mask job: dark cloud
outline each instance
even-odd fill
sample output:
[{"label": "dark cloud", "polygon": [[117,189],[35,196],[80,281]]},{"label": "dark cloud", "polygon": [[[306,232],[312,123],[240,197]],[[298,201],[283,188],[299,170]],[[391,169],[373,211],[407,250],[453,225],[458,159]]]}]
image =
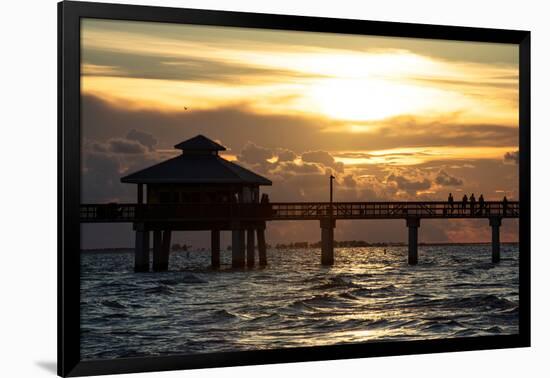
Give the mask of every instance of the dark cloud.
[{"label": "dark cloud", "polygon": [[349,175],[344,176],[342,181],[344,185],[351,188],[355,188],[357,186],[357,182],[352,174],[347,174]]},{"label": "dark cloud", "polygon": [[157,144],[157,140],[151,134],[133,129],[128,132],[126,138],[129,140],[137,141],[138,142],[142,145],[147,147],[149,151],[150,151],[154,150],[154,146]]},{"label": "dark cloud", "polygon": [[244,162],[252,164],[265,164],[267,160],[273,158],[274,154],[273,150],[257,145],[252,142],[248,142],[241,151],[240,155],[238,156],[238,160]]},{"label": "dark cloud", "polygon": [[124,138],[119,137],[111,138],[104,142],[94,141],[86,141],[84,144],[84,148],[88,151],[93,153],[106,154],[129,154],[140,155],[144,154],[148,152],[148,148],[136,140],[132,140]]},{"label": "dark cloud", "polygon": [[118,181],[120,177],[120,165],[118,161],[107,155],[99,153],[86,153],[84,161],[84,169],[82,177],[82,185],[81,200],[83,203],[92,202],[97,202],[101,203],[117,201],[122,197],[123,199],[127,193],[123,189]]},{"label": "dark cloud", "polygon": [[276,153],[278,161],[281,162],[292,161],[296,159],[298,157],[296,153],[290,150],[281,148],[282,149],[278,149]]},{"label": "dark cloud", "polygon": [[394,182],[398,189],[405,191],[409,193],[416,193],[416,192],[430,189],[431,185],[431,181],[426,178],[419,180],[410,179],[404,176],[395,174],[391,174],[386,178],[387,182]]},{"label": "dark cloud", "polygon": [[276,149],[282,146],[299,154],[304,151],[359,151],[388,149],[407,146],[411,147],[436,146],[503,146],[518,145],[518,128],[496,125],[462,125],[454,124],[452,119],[447,123],[423,122],[413,117],[398,117],[371,124],[378,127],[372,133],[352,134],[346,131],[338,132],[327,132],[323,130],[341,127],[341,122],[316,117],[293,115],[273,115],[259,114],[248,111],[247,104],[231,107],[203,110],[172,112],[126,108],[122,105],[116,107],[96,97],[85,94],[82,98],[82,136],[90,140],[106,140],[115,135],[126,135],[128,130],[135,129],[153,135],[158,141],[156,148],[170,148],[183,140],[201,133],[213,139],[222,140],[226,146],[235,151],[240,151],[248,139],[267,148]]},{"label": "dark cloud", "polygon": [[307,152],[303,153],[301,157],[303,161],[308,162],[312,162],[321,163],[327,166],[332,166],[335,162],[334,158],[328,152],[324,151],[309,151],[311,152]]},{"label": "dark cloud", "polygon": [[130,140],[121,138],[112,138],[107,143],[109,151],[114,153],[129,154],[143,154],[147,151],[146,147],[139,142],[134,140]]},{"label": "dark cloud", "polygon": [[369,159],[373,157],[373,155],[368,153],[358,152],[340,152],[336,154],[335,155],[335,156],[343,158],[362,159]]},{"label": "dark cloud", "polygon": [[504,157],[504,161],[508,163],[518,164],[519,162],[519,150],[516,151],[508,152],[505,153]]},{"label": "dark cloud", "polygon": [[[326,201],[328,197],[329,184],[328,175],[321,171],[313,164],[297,165],[281,167],[276,168],[279,170],[285,169],[285,175],[273,176],[273,186],[271,190],[270,198],[274,201]],[[288,174],[289,172],[293,172],[293,174]],[[301,169],[302,173],[298,173]]]},{"label": "dark cloud", "polygon": [[290,161],[286,161],[277,164],[275,168],[271,173],[274,174],[286,176],[289,175],[299,175],[320,174],[324,174],[323,166],[315,163],[306,163],[298,164],[294,162]]},{"label": "dark cloud", "polygon": [[333,156],[329,153],[325,151],[310,151],[302,154],[301,159],[305,162],[319,163],[325,165],[323,166],[334,168],[338,172],[343,172],[345,166],[340,162],[336,162]]},{"label": "dark cloud", "polygon": [[435,179],[435,181],[438,185],[447,186],[459,186],[463,185],[463,180],[459,178],[451,176],[447,172],[442,170],[438,174]]},{"label": "dark cloud", "polygon": [[422,83],[433,84],[439,87],[445,86],[458,87],[471,87],[475,90],[481,86],[486,87],[492,87],[496,90],[501,89],[516,89],[519,78],[517,75],[510,75],[508,76],[504,76],[492,78],[494,80],[480,81],[448,79],[432,77],[412,77],[411,79]]},{"label": "dark cloud", "polygon": [[[82,50],[82,60],[84,64],[98,66],[109,67],[109,70],[100,71],[97,75],[143,79],[176,80],[225,83],[252,84],[272,82],[290,81],[297,78],[316,78],[323,77],[323,75],[315,75],[283,69],[271,69],[259,66],[235,64],[219,59],[203,59],[190,56],[179,57],[167,56],[144,55],[139,53],[132,53],[92,48],[87,48]],[[84,74],[88,76],[96,75],[92,70]]]},{"label": "dark cloud", "polygon": [[148,167],[168,158],[166,154],[149,151],[147,147],[135,140],[131,140],[121,137],[113,137],[104,142],[85,140],[83,144],[82,191],[82,202],[131,202],[135,201],[136,192],[135,185],[121,183],[120,178],[125,175]]},{"label": "dark cloud", "polygon": [[156,23],[142,23],[112,22],[108,20],[86,19],[85,30],[95,30],[111,36],[123,32],[125,38],[128,33],[148,39],[152,37],[175,43],[198,43],[204,46],[227,48],[237,51],[252,44],[269,51],[285,50],[297,51],[302,53],[312,51],[317,52],[321,49],[333,49],[336,53],[341,52],[379,53],[385,51],[408,51],[412,53],[446,61],[497,64],[501,64],[505,67],[517,67],[519,50],[507,44],[483,43],[467,43],[443,40],[410,38],[389,38],[381,36],[350,35],[334,33],[298,33],[294,31],[269,30],[234,28],[224,28],[223,33],[217,28],[178,25],[176,29],[172,24]]},{"label": "dark cloud", "polygon": [[457,114],[451,114],[445,120],[425,121],[411,115],[393,117],[377,122],[367,122],[367,124],[379,127],[373,132],[368,134],[396,142],[398,146],[465,146],[469,147],[476,146],[494,146],[517,145],[518,141],[518,128],[505,125],[483,124],[463,124],[458,121]]}]

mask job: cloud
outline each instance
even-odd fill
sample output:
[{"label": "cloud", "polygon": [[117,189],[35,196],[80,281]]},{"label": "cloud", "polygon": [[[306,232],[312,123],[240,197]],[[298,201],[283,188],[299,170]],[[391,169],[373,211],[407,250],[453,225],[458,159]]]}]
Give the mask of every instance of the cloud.
[{"label": "cloud", "polygon": [[130,140],[123,138],[116,137],[108,139],[105,143],[94,141],[89,141],[84,144],[86,144],[85,148],[92,152],[104,154],[108,153],[117,154],[130,154],[141,155],[147,153],[148,150],[146,146],[135,140]]},{"label": "cloud", "polygon": [[285,176],[292,175],[308,175],[313,174],[324,175],[324,171],[323,166],[315,163],[303,163],[299,164],[292,161],[287,161],[276,164],[274,169],[270,172],[273,174]]},{"label": "cloud", "polygon": [[328,152],[324,151],[310,151],[312,152],[307,152],[303,153],[301,157],[303,161],[308,162],[312,162],[321,163],[327,166],[331,166],[333,165],[335,161],[333,157]]},{"label": "cloud", "polygon": [[87,152],[84,156],[84,171],[82,177],[82,197],[81,199],[83,203],[90,202],[109,202],[116,201],[125,194],[121,189],[124,189],[117,182],[120,176],[121,167],[117,159],[113,159],[111,156],[101,153]]},{"label": "cloud", "polygon": [[151,134],[132,129],[127,133],[125,138],[121,137],[114,137],[107,139],[104,143],[96,140],[86,140],[85,145],[85,149],[93,153],[106,154],[144,155],[154,151],[154,147],[157,143],[157,140]]},{"label": "cloud", "polygon": [[352,174],[347,174],[349,175],[344,176],[342,182],[343,180],[343,184],[347,187],[354,188],[357,186],[357,182]]},{"label": "cloud", "polygon": [[151,151],[154,150],[154,146],[157,144],[157,140],[152,136],[154,135],[144,132],[133,129],[128,132],[126,138],[129,140],[137,141],[138,142],[144,146],[146,146],[150,152]]},{"label": "cloud", "polygon": [[518,164],[519,162],[519,150],[515,150],[517,151],[507,152],[505,153],[504,158],[504,162],[507,163]]},{"label": "cloud", "polygon": [[306,162],[319,163],[325,165],[323,166],[334,168],[338,172],[343,172],[345,166],[340,162],[336,162],[333,156],[329,153],[325,151],[310,151],[302,154],[301,157],[302,161]]},{"label": "cloud", "polygon": [[396,185],[398,189],[405,191],[410,194],[415,193],[419,191],[427,190],[431,188],[431,182],[426,178],[419,180],[415,180],[407,178],[407,177],[395,174],[390,174],[386,179],[387,182],[392,183],[392,182]]},{"label": "cloud", "polygon": [[[239,152],[249,140],[261,146],[275,150],[282,147],[291,151],[377,151],[404,147],[426,147],[449,146],[464,147],[513,146],[518,144],[517,128],[497,125],[461,125],[453,124],[453,118],[442,122],[428,122],[412,117],[401,117],[384,120],[376,123],[374,131],[366,133],[350,133],[342,122],[329,120],[321,117],[291,114],[260,114],[249,111],[247,104],[204,110],[166,112],[158,110],[136,108],[129,103],[112,103],[98,97],[84,94],[82,98],[82,132],[84,137],[90,140],[106,140],[116,135],[126,135],[128,131],[134,129],[153,135],[157,141],[156,148],[169,148],[185,139],[199,134],[203,134],[213,139],[223,140],[226,147]],[[369,158],[373,156],[367,154],[348,156]],[[334,127],[339,131],[325,132]],[[348,155],[338,153],[343,157]]]},{"label": "cloud", "polygon": [[281,148],[282,149],[278,149],[276,153],[278,161],[279,162],[293,161],[298,157],[296,153],[290,150]]},{"label": "cloud", "polygon": [[[169,54],[158,56],[136,52],[126,52],[114,51],[110,46],[104,49],[88,47],[82,50],[82,59],[84,67],[84,76],[99,76],[104,77],[108,76],[141,79],[147,79],[208,82],[231,84],[251,84],[279,82],[287,82],[291,80],[310,78],[321,78],[325,75],[305,73],[283,68],[271,68],[258,65],[233,63],[217,58],[200,58],[191,53],[187,55],[180,51],[177,57]],[[243,80],[244,76],[248,80]]]},{"label": "cloud", "polygon": [[259,146],[252,142],[247,142],[243,149],[238,157],[238,160],[241,161],[252,164],[266,164],[267,160],[273,158],[274,154],[273,150],[260,146]]},{"label": "cloud", "polygon": [[[466,145],[473,147],[499,143],[478,137],[469,138],[468,133],[474,134],[482,129],[464,125],[465,133],[455,140],[449,135],[437,135],[445,132],[445,125],[436,126],[432,135],[426,131],[419,133],[413,129],[415,125],[422,128],[429,126],[425,123],[410,124],[395,132],[372,134],[354,134],[322,131],[328,124],[326,120],[292,115],[264,115],[248,112],[246,106],[172,113],[131,108],[113,104],[89,95],[82,95],[82,132],[84,143],[83,151],[82,202],[135,201],[135,185],[121,184],[120,177],[134,171],[142,169],[168,157],[160,151],[170,150],[174,144],[200,133],[219,140],[238,155],[239,163],[273,180],[274,186],[261,190],[269,193],[272,201],[328,201],[328,177],[325,170],[334,164],[334,156],[372,158],[368,151],[422,144],[443,144],[446,138],[454,142],[450,146]],[[399,166],[399,162],[389,165],[385,163],[354,166],[346,164],[344,173],[336,173],[338,183],[335,187],[335,198],[340,201],[413,200],[417,198],[428,198],[434,200],[445,200],[448,189],[435,184],[438,175],[442,170],[451,177],[463,181],[462,192],[483,193],[486,199],[502,199],[502,192],[496,193],[497,189],[512,193],[508,198],[517,198],[518,188],[517,166],[502,161],[516,163],[517,151],[510,147],[509,159],[505,158],[503,152],[491,159],[483,158],[438,159],[416,165]],[[365,228],[360,222],[353,222],[353,230],[338,226],[338,232],[347,234],[346,238],[363,238],[367,240],[390,240],[395,233],[405,229],[400,221],[396,228],[376,225],[377,230],[387,229],[386,234],[362,235]],[[495,138],[512,144],[518,129],[502,127],[491,129],[502,136]],[[423,225],[423,235],[429,240],[436,238]],[[315,238],[318,234],[318,224],[312,226]],[[307,151],[301,163],[298,159],[302,151]],[[490,133],[483,138],[491,139],[495,135]],[[273,164],[266,161],[270,158],[277,158]],[[349,151],[349,154],[332,152],[326,151]],[[396,155],[408,152],[391,152]]]},{"label": "cloud", "polygon": [[463,185],[463,180],[459,178],[451,176],[445,171],[441,170],[438,174],[435,179],[435,181],[438,185],[445,186],[459,186]]},{"label": "cloud", "polygon": [[108,141],[108,147],[110,151],[114,153],[127,154],[144,154],[146,151],[146,147],[137,141],[129,140],[121,138],[113,138]]}]

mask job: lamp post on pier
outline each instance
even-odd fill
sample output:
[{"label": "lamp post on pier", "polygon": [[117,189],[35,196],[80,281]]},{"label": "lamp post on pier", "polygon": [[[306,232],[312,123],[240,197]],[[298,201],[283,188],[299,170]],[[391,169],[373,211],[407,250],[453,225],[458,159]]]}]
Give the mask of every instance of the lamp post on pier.
[{"label": "lamp post on pier", "polygon": [[333,181],[335,178],[331,173],[330,178],[330,193],[329,212],[327,218],[321,219],[320,223],[321,229],[321,263],[324,265],[332,265],[334,262],[334,232],[335,222],[333,216]]},{"label": "lamp post on pier", "polygon": [[333,214],[333,180],[336,178],[331,174],[329,179],[330,181],[330,193],[329,212],[331,218]]}]

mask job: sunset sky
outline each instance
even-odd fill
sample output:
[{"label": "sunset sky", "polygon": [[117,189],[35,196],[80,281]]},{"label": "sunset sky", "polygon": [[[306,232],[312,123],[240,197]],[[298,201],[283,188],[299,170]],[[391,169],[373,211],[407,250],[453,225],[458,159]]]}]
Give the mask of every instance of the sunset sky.
[{"label": "sunset sky", "polygon": [[[82,202],[135,202],[135,186],[120,183],[120,177],[177,154],[171,146],[200,133],[227,146],[226,157],[273,180],[273,187],[266,189],[272,201],[316,201],[328,199],[328,175],[336,175],[335,201],[444,200],[451,191],[457,200],[465,193],[483,194],[486,199],[518,198],[518,46],[514,45],[347,35],[84,19],[81,24],[83,183]],[[487,221],[423,222],[421,241],[490,241]],[[336,240],[398,241],[406,235],[403,222],[340,222],[336,230]],[[272,243],[302,240],[319,241],[319,224],[305,222],[270,224],[267,237]],[[517,221],[504,222],[503,240],[517,240]],[[112,243],[130,247],[132,239],[124,232],[112,237]]]}]

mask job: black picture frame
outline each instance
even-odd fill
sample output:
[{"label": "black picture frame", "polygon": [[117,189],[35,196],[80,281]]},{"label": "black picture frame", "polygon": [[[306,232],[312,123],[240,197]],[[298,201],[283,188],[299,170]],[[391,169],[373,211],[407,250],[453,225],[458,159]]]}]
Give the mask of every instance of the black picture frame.
[{"label": "black picture frame", "polygon": [[[521,347],[530,347],[530,153],[530,31],[525,31],[355,20],[204,10],[161,7],[63,1],[58,4],[58,375],[63,376],[74,376],[142,372],[324,360],[344,359],[366,357]],[[285,349],[262,350],[160,357],[147,357],[84,361],[80,359],[80,333],[79,314],[80,310],[79,271],[80,226],[79,221],[80,189],[80,18],[93,18],[256,28],[352,34],[503,43],[517,44],[519,48],[520,83],[519,88],[519,146],[520,198],[522,215],[519,221],[520,252],[519,275],[519,334],[417,341],[382,342]]]}]

